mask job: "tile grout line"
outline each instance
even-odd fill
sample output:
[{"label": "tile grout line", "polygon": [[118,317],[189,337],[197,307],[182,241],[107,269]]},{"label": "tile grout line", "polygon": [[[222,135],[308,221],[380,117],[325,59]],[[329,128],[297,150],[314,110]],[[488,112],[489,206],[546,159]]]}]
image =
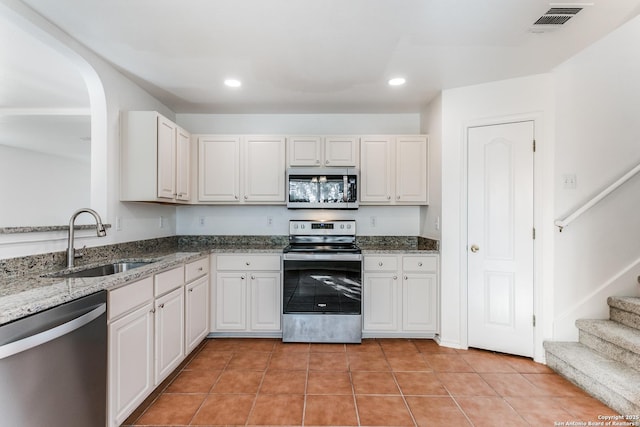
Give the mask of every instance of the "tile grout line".
[{"label": "tile grout line", "polygon": [[[226,362],[224,366],[220,371],[219,375],[211,386],[206,394],[205,398],[193,415],[188,424],[190,426],[191,426],[195,418],[200,411],[211,394],[213,388],[217,385],[230,362],[233,357],[233,352],[232,357]],[[190,360],[192,361],[202,352],[208,345],[202,347],[198,353]],[[180,373],[183,373],[188,365],[187,363]],[[176,380],[178,377],[176,375]],[[213,342],[215,341],[210,341]]]},{"label": "tile grout line", "polygon": [[265,367],[262,373],[262,377],[255,394],[254,400],[252,406],[247,415],[247,418],[245,422],[245,426],[249,426],[249,422],[257,404],[258,397],[266,376],[267,370],[270,364],[275,346],[275,341],[269,354],[267,362]]}]

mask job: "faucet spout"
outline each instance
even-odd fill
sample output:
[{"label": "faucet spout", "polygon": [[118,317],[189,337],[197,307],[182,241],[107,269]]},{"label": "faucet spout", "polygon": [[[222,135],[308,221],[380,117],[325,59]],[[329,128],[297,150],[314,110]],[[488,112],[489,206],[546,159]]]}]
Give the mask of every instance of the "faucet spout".
[{"label": "faucet spout", "polygon": [[76,252],[74,246],[74,224],[77,217],[82,213],[88,213],[92,215],[96,221],[97,231],[97,236],[102,237],[106,236],[106,230],[98,213],[90,208],[82,208],[73,213],[70,219],[69,226],[68,238],[67,259],[67,267],[74,267],[74,263],[76,256]]}]

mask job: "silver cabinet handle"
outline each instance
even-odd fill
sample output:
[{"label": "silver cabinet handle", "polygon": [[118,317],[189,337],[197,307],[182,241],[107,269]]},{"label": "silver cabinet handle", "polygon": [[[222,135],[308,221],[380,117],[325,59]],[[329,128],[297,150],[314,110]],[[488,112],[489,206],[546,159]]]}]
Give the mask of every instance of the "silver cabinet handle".
[{"label": "silver cabinet handle", "polygon": [[418,265],[420,267],[422,267],[423,263],[422,265],[422,262],[419,262]]},{"label": "silver cabinet handle", "polygon": [[192,291],[193,293],[193,288],[189,289],[190,294]]},{"label": "silver cabinet handle", "polygon": [[244,280],[245,278],[244,274],[242,277],[241,275],[241,279]]},{"label": "silver cabinet handle", "polygon": [[390,200],[391,198],[392,197],[388,195],[387,198],[387,200]]},{"label": "silver cabinet handle", "polygon": [[404,280],[408,280],[408,276],[405,275],[404,278]]},{"label": "silver cabinet handle", "polygon": [[199,271],[203,271],[203,267],[199,267],[198,270]]},{"label": "silver cabinet handle", "polygon": [[165,304],[163,304],[165,303],[161,304],[160,303],[159,308],[162,308],[160,309],[164,308]]},{"label": "silver cabinet handle", "polygon": [[244,263],[247,265],[245,266],[250,266],[250,262],[248,261]]},{"label": "silver cabinet handle", "polygon": [[397,280],[397,275],[394,275],[393,278],[393,280]]},{"label": "silver cabinet handle", "polygon": [[326,164],[328,165],[330,162],[329,160],[326,160],[325,163]]},{"label": "silver cabinet handle", "polygon": [[254,274],[253,276],[252,274],[251,279],[254,280],[255,278]]},{"label": "silver cabinet handle", "polygon": [[383,262],[379,262],[378,264],[379,266],[383,266]]},{"label": "silver cabinet handle", "polygon": [[478,245],[473,244],[470,248],[471,252],[473,253],[477,253],[479,250],[480,249]]},{"label": "silver cabinet handle", "polygon": [[103,303],[96,308],[63,324],[31,336],[0,346],[0,360],[7,358],[11,356],[28,350],[68,334],[82,327],[101,316],[106,310],[106,304]]}]

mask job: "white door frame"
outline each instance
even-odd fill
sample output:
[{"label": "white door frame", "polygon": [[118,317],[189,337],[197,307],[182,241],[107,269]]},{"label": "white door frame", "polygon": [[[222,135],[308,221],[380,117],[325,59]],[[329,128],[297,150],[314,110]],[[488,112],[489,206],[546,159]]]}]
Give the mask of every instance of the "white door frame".
[{"label": "white door frame", "polygon": [[496,125],[524,121],[533,121],[534,127],[534,136],[537,145],[534,157],[534,226],[536,230],[536,238],[534,242],[534,280],[533,311],[536,318],[536,326],[534,330],[534,360],[544,363],[544,351],[541,344],[546,337],[544,332],[551,329],[550,321],[552,312],[552,301],[548,295],[545,300],[549,307],[543,307],[541,303],[544,295],[543,278],[548,276],[543,269],[542,260],[552,255],[543,256],[543,246],[549,247],[543,243],[543,238],[546,234],[542,221],[545,210],[543,200],[543,186],[548,187],[548,183],[544,182],[544,162],[542,158],[541,140],[543,136],[541,131],[543,119],[542,112],[516,115],[502,116],[464,122],[461,130],[462,134],[460,140],[461,145],[460,208],[460,239],[458,247],[459,251],[460,279],[460,347],[468,349],[468,292],[467,259],[469,253],[467,249],[468,189],[467,183],[468,175],[467,171],[468,161],[468,129],[472,127]]}]

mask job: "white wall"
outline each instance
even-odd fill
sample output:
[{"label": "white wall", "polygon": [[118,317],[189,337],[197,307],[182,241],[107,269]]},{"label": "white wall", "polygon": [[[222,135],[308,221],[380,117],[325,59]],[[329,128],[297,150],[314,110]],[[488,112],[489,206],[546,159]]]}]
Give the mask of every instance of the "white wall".
[{"label": "white wall", "polygon": [[[0,145],[0,193],[3,201],[0,210],[0,225],[5,226],[54,225],[66,224],[69,220],[69,206],[89,206],[90,163],[67,157],[56,156],[40,152]],[[39,197],[32,197],[35,193]]]},{"label": "white wall", "polygon": [[553,199],[550,195],[553,189],[553,120],[554,116],[553,91],[553,82],[550,75],[544,74],[443,91],[442,97],[442,230],[441,253],[441,342],[446,345],[465,348],[467,343],[466,255],[466,127],[528,119],[535,119],[535,131],[538,149],[536,156],[535,184],[536,188],[536,206],[535,219],[537,232],[536,249],[536,312],[539,322],[536,331],[536,358],[540,358],[542,352],[541,341],[550,335],[551,315],[544,310],[553,303],[551,281],[553,260]]},{"label": "white wall", "polygon": [[[181,235],[186,234],[230,235],[237,234],[270,235],[288,235],[288,221],[292,219],[354,219],[358,221],[358,235],[420,235],[420,207],[379,207],[365,206],[355,211],[333,210],[317,211],[289,210],[284,206],[249,206],[245,207],[223,206],[178,206],[177,233]],[[420,114],[410,114],[210,114],[176,114],[177,123],[194,134],[281,134],[285,135],[300,134],[420,134]],[[205,225],[199,225],[203,217]],[[268,225],[270,217],[273,224]]]},{"label": "white wall", "polygon": [[421,112],[421,133],[429,135],[429,163],[428,168],[429,178],[429,206],[421,208],[421,230],[420,235],[434,239],[440,240],[441,236],[442,196],[442,96],[440,95],[430,102]]},{"label": "white wall", "polygon": [[[640,121],[637,116],[640,109],[640,70],[640,17],[637,17],[558,67],[553,73],[556,82],[557,104],[555,191],[556,218],[561,218],[585,202],[640,162]],[[640,216],[639,212],[640,176],[637,176],[555,236],[556,267],[555,271],[554,340],[577,340],[578,334],[574,324],[576,318],[608,318],[606,297],[610,295],[640,295],[635,278],[640,274]],[[564,189],[563,178],[567,174],[576,174],[578,186],[574,189]]]},{"label": "white wall", "polygon": [[[76,42],[58,28],[54,26],[20,2],[9,0],[1,0],[0,12],[28,32],[69,58],[78,68],[87,85],[91,103],[91,137],[92,141],[91,182],[91,206],[99,212],[105,223],[115,224],[117,216],[122,218],[122,230],[109,229],[105,238],[97,238],[93,232],[78,232],[76,246],[98,246],[113,243],[175,235],[175,207],[168,206],[119,203],[118,197],[119,115],[121,110],[156,110],[170,117],[175,116],[171,111],[104,61]],[[0,259],[56,251],[66,250],[66,233],[56,232],[52,233],[31,233],[16,235],[0,235]],[[164,228],[159,227],[159,216],[165,217]]]}]

